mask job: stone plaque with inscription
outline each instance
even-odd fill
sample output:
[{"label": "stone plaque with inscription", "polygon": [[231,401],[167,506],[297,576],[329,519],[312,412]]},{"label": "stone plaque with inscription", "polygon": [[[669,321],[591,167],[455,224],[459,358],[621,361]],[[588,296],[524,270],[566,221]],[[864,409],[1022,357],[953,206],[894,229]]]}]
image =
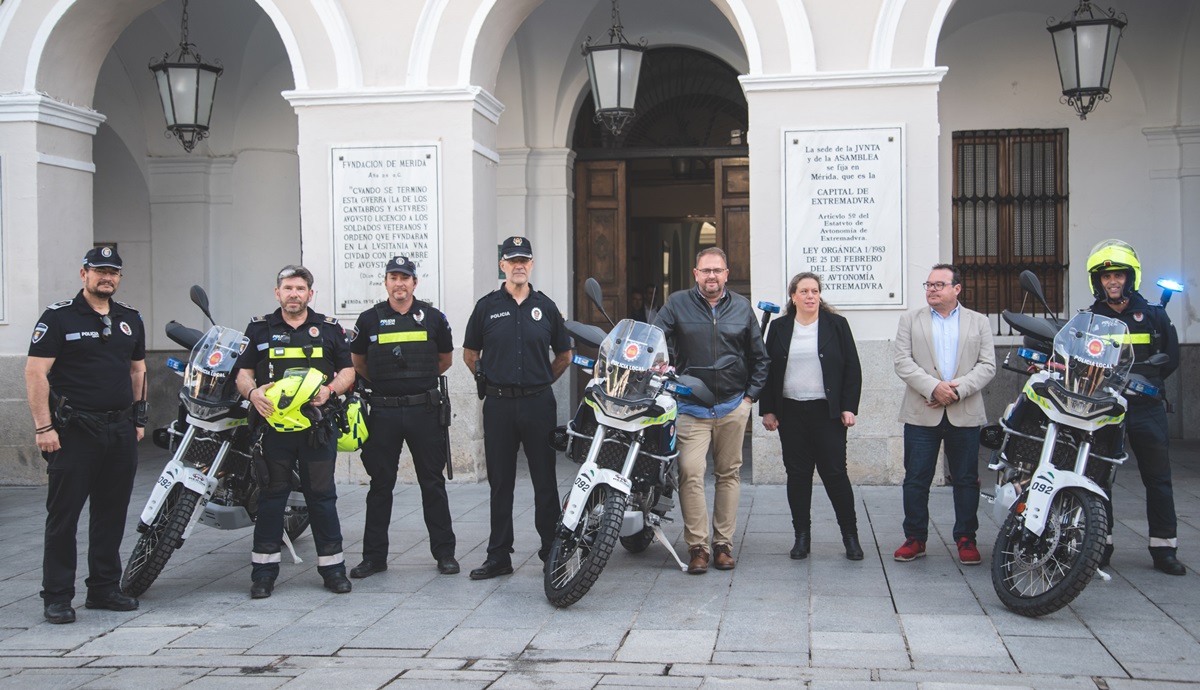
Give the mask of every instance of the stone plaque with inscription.
[{"label": "stone plaque with inscription", "polygon": [[440,175],[440,147],[437,143],[370,147],[334,147],[331,151],[331,224],[335,267],[333,284],[335,307],[334,313],[340,317],[353,317],[387,297],[382,285],[386,264],[392,256],[408,256],[418,266],[416,297],[439,307],[442,303]]},{"label": "stone plaque with inscription", "polygon": [[904,200],[904,151],[903,130],[899,127],[804,130],[784,131],[785,161],[784,181],[785,229],[785,266],[787,278],[808,270],[821,276],[826,300],[839,308],[898,308],[904,306],[905,231]]}]

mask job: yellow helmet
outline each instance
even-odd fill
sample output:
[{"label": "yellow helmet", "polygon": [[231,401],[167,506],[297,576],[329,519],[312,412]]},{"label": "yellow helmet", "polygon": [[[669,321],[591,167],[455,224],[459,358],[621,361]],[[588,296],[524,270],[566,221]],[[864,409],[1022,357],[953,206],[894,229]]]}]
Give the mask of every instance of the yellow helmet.
[{"label": "yellow helmet", "polygon": [[360,449],[368,437],[368,431],[363,411],[363,401],[354,395],[346,405],[345,414],[347,427],[338,438],[337,447],[338,452],[350,452]]},{"label": "yellow helmet", "polygon": [[274,412],[265,420],[271,427],[280,432],[295,432],[310,428],[313,422],[302,412],[302,407],[316,395],[325,380],[325,375],[315,368],[290,368],[284,372],[284,376],[264,390],[264,395],[274,405]]},{"label": "yellow helmet", "polygon": [[1095,298],[1104,300],[1105,294],[1100,281],[1100,274],[1115,271],[1125,271],[1127,276],[1123,294],[1127,298],[1140,287],[1141,267],[1137,254],[1132,246],[1121,240],[1111,239],[1100,242],[1093,247],[1087,261],[1087,270]]}]

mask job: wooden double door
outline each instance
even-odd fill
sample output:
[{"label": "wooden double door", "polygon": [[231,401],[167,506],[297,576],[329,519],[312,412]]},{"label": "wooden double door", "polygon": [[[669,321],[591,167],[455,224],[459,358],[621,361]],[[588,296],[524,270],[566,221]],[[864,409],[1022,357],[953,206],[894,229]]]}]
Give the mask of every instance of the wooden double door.
[{"label": "wooden double door", "polygon": [[[645,292],[646,285],[660,286],[652,306],[661,306],[669,290],[691,287],[695,252],[706,246],[718,246],[727,253],[729,270],[727,288],[749,297],[750,279],[749,204],[749,158],[716,158],[705,162],[713,177],[703,179],[690,190],[711,190],[712,197],[696,205],[696,212],[682,210],[678,202],[669,202],[670,190],[660,193],[657,188],[643,187],[632,190],[639,198],[635,214],[630,202],[629,162],[624,160],[579,162],[576,166],[574,309],[569,318],[607,328],[607,321],[590,303],[583,291],[584,280],[593,276],[601,285],[607,312],[616,321],[630,312],[630,292],[637,287]],[[659,197],[666,212],[657,212]]]}]

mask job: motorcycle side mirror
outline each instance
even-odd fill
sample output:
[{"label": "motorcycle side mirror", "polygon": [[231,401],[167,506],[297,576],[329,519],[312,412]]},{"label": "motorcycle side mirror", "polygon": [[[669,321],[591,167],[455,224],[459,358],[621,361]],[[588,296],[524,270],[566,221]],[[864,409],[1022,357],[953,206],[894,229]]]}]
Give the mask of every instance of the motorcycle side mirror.
[{"label": "motorcycle side mirror", "polygon": [[584,289],[587,296],[605,318],[612,325],[616,325],[606,311],[603,305],[602,291],[598,281],[589,276],[585,282]]},{"label": "motorcycle side mirror", "polygon": [[1024,270],[1019,275],[1019,283],[1023,290],[1035,296],[1049,315],[1053,313],[1046,299],[1040,281],[1034,273],[1029,270]]},{"label": "motorcycle side mirror", "polygon": [[1165,353],[1160,352],[1150,356],[1145,362],[1147,364],[1151,366],[1160,367],[1169,363],[1170,357]]},{"label": "motorcycle side mirror", "polygon": [[214,320],[210,313],[209,300],[205,291],[200,285],[193,285],[189,292],[189,296],[192,302],[197,306],[213,325],[216,325]]}]

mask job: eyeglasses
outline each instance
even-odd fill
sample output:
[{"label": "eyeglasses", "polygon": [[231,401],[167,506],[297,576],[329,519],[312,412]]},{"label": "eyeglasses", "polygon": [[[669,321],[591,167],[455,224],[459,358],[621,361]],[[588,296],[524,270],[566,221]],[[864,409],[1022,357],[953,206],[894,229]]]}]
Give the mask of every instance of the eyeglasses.
[{"label": "eyeglasses", "polygon": [[939,291],[949,286],[955,285],[957,283],[951,282],[952,283],[940,282],[925,282],[921,284],[925,290]]},{"label": "eyeglasses", "polygon": [[716,276],[727,272],[728,268],[696,268],[695,271],[701,274],[709,276]]},{"label": "eyeglasses", "polygon": [[104,327],[100,334],[100,338],[102,342],[107,342],[110,338],[112,334],[112,322],[109,315],[101,315],[101,320],[104,326]]}]

